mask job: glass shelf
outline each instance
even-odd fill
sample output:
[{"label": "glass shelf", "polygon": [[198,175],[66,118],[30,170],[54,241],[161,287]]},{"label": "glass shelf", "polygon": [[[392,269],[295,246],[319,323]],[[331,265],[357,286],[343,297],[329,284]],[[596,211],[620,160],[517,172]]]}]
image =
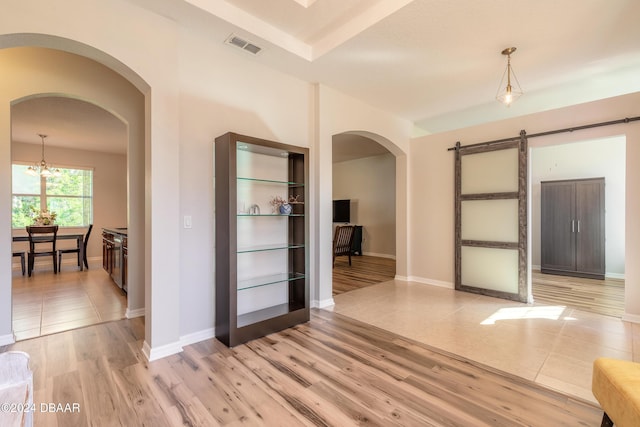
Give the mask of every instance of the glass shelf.
[{"label": "glass shelf", "polygon": [[[228,132],[215,139],[214,154],[215,187],[222,191],[214,191],[215,209],[228,214],[215,216],[215,248],[216,264],[215,297],[216,317],[215,321],[216,337],[226,345],[232,347],[293,326],[308,321],[310,314],[309,275],[310,257],[309,250],[309,148],[291,145]],[[279,200],[289,202],[289,206],[279,209]]]},{"label": "glass shelf", "polygon": [[275,250],[292,249],[303,248],[306,246],[303,244],[291,244],[284,243],[280,244],[258,245],[250,247],[238,248],[237,253],[248,253],[264,251],[271,251]]},{"label": "glass shelf", "polygon": [[273,284],[292,281],[305,278],[305,275],[301,273],[297,273],[282,273],[273,275],[257,277],[240,281],[238,281],[238,291],[250,289]]},{"label": "glass shelf", "polygon": [[302,183],[287,181],[272,180],[252,178],[246,177],[237,177],[237,180],[243,182],[253,182],[269,184],[278,184],[287,185],[291,187],[304,187],[304,183]]}]

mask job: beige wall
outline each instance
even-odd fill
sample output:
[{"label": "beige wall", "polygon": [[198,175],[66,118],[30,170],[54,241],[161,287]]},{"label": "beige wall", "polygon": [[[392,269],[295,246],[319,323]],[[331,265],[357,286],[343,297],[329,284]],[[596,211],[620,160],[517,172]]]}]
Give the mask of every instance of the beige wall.
[{"label": "beige wall", "polygon": [[362,251],[367,255],[395,258],[395,210],[396,206],[395,189],[395,158],[391,153],[377,156],[335,163],[333,165],[333,199],[351,199],[351,223],[363,226],[363,236]]},{"label": "beige wall", "polygon": [[[178,204],[180,218],[178,224],[180,257],[172,261],[180,266],[179,289],[179,300],[175,302],[180,310],[180,330],[182,335],[210,331],[214,324],[215,308],[215,247],[214,224],[215,215],[214,194],[213,140],[228,131],[299,146],[311,146],[309,130],[312,126],[308,108],[311,101],[309,84],[253,62],[247,61],[247,57],[222,43],[217,44],[191,31],[183,31],[180,42],[180,91],[179,170],[180,189],[178,194],[166,194]],[[182,228],[183,216],[192,216],[192,229]]]},{"label": "beige wall", "polygon": [[[106,227],[127,227],[127,178],[126,155],[53,147],[46,147],[46,160],[60,167],[80,167],[93,169],[93,219],[94,227],[89,241],[87,255],[97,261],[101,260],[101,228]],[[38,160],[42,154],[40,145],[12,142],[12,161],[32,163]],[[24,230],[13,230],[14,235],[25,234]],[[66,256],[63,261],[73,260],[73,256]],[[123,137],[127,137],[123,125]],[[14,243],[14,248],[21,244]],[[70,242],[60,242],[61,245]]]},{"label": "beige wall", "polygon": [[[410,182],[409,200],[411,240],[409,244],[410,250],[410,276],[413,280],[445,286],[453,286],[454,278],[454,183],[454,155],[446,149],[459,141],[465,145],[518,135],[522,128],[529,134],[637,116],[640,103],[640,93],[636,93],[561,109],[520,117],[412,140],[409,160]],[[626,136],[626,165],[625,252],[626,260],[625,319],[640,322],[640,263],[629,261],[640,259],[640,225],[636,219],[640,217],[640,169],[636,166],[640,155],[640,121],[627,124],[603,127],[530,139],[530,146],[535,147],[622,135]]]},{"label": "beige wall", "polygon": [[333,158],[332,154],[333,136],[342,133],[349,133],[366,137],[380,144],[395,156],[396,179],[395,184],[396,210],[396,278],[406,279],[408,258],[407,245],[408,228],[407,193],[408,188],[407,175],[408,152],[411,132],[413,127],[410,121],[392,115],[323,85],[316,85],[314,93],[315,97],[313,116],[316,120],[312,129],[316,143],[311,152],[313,184],[311,191],[315,205],[315,218],[312,227],[315,239],[315,251],[312,255],[311,269],[315,284],[311,296],[314,305],[324,307],[333,303],[332,294],[332,258],[331,254],[332,238],[332,178]]}]

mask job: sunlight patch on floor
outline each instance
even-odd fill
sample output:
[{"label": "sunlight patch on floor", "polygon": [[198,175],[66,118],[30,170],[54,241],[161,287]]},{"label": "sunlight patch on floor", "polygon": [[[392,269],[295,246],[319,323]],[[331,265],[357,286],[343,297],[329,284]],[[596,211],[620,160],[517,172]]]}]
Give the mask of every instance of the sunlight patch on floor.
[{"label": "sunlight patch on floor", "polygon": [[[539,319],[560,320],[567,307],[565,306],[537,306],[533,307],[517,307],[503,308],[498,310],[486,319],[480,323],[483,325],[494,325],[497,321],[506,320]],[[566,317],[561,320],[573,320],[569,317]]]}]

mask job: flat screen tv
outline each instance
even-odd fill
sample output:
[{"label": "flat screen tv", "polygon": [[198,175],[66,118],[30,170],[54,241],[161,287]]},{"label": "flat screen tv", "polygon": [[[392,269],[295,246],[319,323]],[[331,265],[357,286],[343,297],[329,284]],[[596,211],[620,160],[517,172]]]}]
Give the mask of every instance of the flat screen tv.
[{"label": "flat screen tv", "polygon": [[350,223],[350,200],[333,200],[333,223]]}]

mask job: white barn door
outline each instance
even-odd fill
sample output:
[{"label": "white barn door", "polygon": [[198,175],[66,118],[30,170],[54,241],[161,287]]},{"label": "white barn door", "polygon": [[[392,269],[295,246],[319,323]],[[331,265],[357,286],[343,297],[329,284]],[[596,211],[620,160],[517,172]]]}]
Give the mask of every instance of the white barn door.
[{"label": "white barn door", "polygon": [[524,302],[528,301],[527,214],[527,141],[523,130],[519,138],[466,146],[456,145],[455,172],[455,289]]}]

